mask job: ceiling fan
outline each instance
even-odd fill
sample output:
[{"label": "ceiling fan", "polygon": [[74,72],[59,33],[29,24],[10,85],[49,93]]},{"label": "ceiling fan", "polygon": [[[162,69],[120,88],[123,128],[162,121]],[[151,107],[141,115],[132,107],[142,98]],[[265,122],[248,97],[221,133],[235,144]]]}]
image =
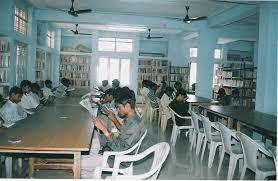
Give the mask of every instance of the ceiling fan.
[{"label": "ceiling fan", "polygon": [[71,30],[72,33],[73,31],[73,34],[78,35],[91,35],[93,34],[85,33],[79,33],[77,29],[78,27],[78,24],[76,24],[76,29],[75,30]]},{"label": "ceiling fan", "polygon": [[189,24],[190,23],[192,22],[190,21],[195,21],[202,20],[208,18],[205,16],[191,18],[189,17],[189,13],[188,12],[190,7],[189,6],[185,6],[186,10],[186,16],[181,20],[184,22]]},{"label": "ceiling fan", "polygon": [[90,9],[76,10],[74,8],[74,0],[71,0],[71,7],[68,12],[69,15],[76,17],[78,17],[78,14],[90,13],[92,10]]},{"label": "ceiling fan", "polygon": [[164,37],[158,36],[157,37],[151,36],[150,32],[151,34],[151,29],[149,27],[148,32],[148,33],[147,37],[144,38],[151,39],[159,39]]}]

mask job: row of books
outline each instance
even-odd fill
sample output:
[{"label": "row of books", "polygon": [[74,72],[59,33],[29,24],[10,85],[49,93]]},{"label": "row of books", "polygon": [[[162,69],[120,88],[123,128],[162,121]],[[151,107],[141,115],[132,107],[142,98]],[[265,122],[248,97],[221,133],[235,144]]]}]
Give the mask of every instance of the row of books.
[{"label": "row of books", "polygon": [[242,56],[238,54],[227,54],[227,60],[232,61],[247,61],[251,62],[252,61],[252,57],[250,56]]},{"label": "row of books", "polygon": [[64,72],[60,72],[60,77],[68,78],[79,79],[89,79],[89,73],[74,73],[70,72],[72,73]]},{"label": "row of books", "polygon": [[70,80],[71,84],[75,87],[89,87],[90,85],[90,81],[88,80]]},{"label": "row of books", "polygon": [[243,81],[242,80],[228,79],[220,79],[220,81],[218,82],[216,82],[224,86],[237,87],[243,87]]},{"label": "row of books", "polygon": [[90,67],[89,66],[81,65],[69,65],[61,64],[60,66],[60,70],[71,71],[89,71],[90,69]]},{"label": "row of books", "polygon": [[0,67],[9,67],[10,61],[10,55],[5,54],[7,55],[4,54],[2,55],[0,55]]},{"label": "row of books", "polygon": [[65,56],[61,56],[61,63],[65,62],[66,63],[75,63],[88,64],[91,58],[92,57],[84,56],[72,56],[68,55],[70,56],[63,55]]},{"label": "row of books", "polygon": [[9,82],[9,70],[8,69],[4,69],[0,71],[0,83],[7,82]]},{"label": "row of books", "polygon": [[176,68],[172,67],[170,69],[170,75],[171,73],[175,74],[173,73],[178,74],[189,74],[190,72],[190,68],[186,67],[174,67]]},{"label": "row of books", "polygon": [[10,45],[8,41],[6,40],[1,39],[0,42],[0,52],[9,52],[10,50]]},{"label": "row of books", "polygon": [[139,62],[139,66],[142,65],[158,66],[167,66],[167,62],[169,61],[165,60],[144,60],[140,59]]},{"label": "row of books", "polygon": [[36,61],[36,70],[38,70],[39,71],[44,69],[45,67],[45,63],[41,61]]},{"label": "row of books", "polygon": [[187,76],[171,76],[167,79],[169,79],[169,81],[179,81],[183,83],[188,83],[188,79],[189,80]]}]

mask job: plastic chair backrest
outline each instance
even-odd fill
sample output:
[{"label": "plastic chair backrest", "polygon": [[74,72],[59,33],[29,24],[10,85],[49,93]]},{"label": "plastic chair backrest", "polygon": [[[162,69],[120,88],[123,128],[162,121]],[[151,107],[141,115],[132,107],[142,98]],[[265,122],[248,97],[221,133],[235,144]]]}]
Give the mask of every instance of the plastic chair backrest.
[{"label": "plastic chair backrest", "polygon": [[224,147],[224,148],[227,153],[231,153],[232,152],[231,148],[232,132],[231,130],[221,123],[219,121],[218,123],[221,135],[222,140]]},{"label": "plastic chair backrest", "polygon": [[201,119],[200,118],[194,111],[191,111],[192,120],[195,131],[196,129],[198,133],[200,132],[199,127],[199,122],[197,122]]},{"label": "plastic chair backrest", "polygon": [[[142,142],[146,136],[147,132],[147,128],[144,133],[137,143],[131,148],[128,150],[132,150],[129,152],[133,152],[131,151],[135,150],[135,154],[137,154],[140,148]],[[135,148],[137,149],[132,149]]]},{"label": "plastic chair backrest", "polygon": [[201,119],[203,123],[204,129],[205,134],[208,141],[210,142],[212,139],[211,127],[213,127],[212,123],[208,118],[203,116],[204,115],[201,115]]},{"label": "plastic chair backrest", "polygon": [[[169,153],[170,149],[170,148],[169,144],[165,142],[162,142],[155,145],[154,145],[143,152],[136,155],[126,155],[120,156],[115,158],[115,163],[114,165],[115,167],[113,171],[112,178],[113,179],[155,179],[157,178],[162,166],[166,159]],[[136,175],[118,175],[120,163],[122,162],[126,162],[135,161],[141,160],[151,154],[152,153],[154,153],[154,157],[153,160],[152,165],[149,171],[145,173]]]},{"label": "plastic chair backrest", "polygon": [[177,126],[176,123],[175,116],[175,112],[168,106],[169,111],[170,109],[170,114],[174,125]]}]

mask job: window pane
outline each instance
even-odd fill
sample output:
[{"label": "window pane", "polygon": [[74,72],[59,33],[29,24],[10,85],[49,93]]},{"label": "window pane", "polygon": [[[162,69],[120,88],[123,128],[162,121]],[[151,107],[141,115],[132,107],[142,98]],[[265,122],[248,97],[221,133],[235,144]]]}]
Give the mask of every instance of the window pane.
[{"label": "window pane", "polygon": [[108,80],[108,58],[102,58],[104,57],[100,58],[99,57],[97,72],[97,82],[100,83],[103,81],[101,80]]},{"label": "window pane", "polygon": [[130,71],[130,59],[121,59],[121,76],[120,83],[121,81],[121,86],[127,86],[129,85]]},{"label": "window pane", "polygon": [[132,43],[126,42],[116,42],[116,51],[119,52],[132,52]]},{"label": "window pane", "polygon": [[221,50],[219,49],[215,49],[214,54],[214,58],[216,59],[220,59],[221,57]]},{"label": "window pane", "polygon": [[129,43],[127,42],[132,43],[133,40],[131,39],[122,39],[118,38],[117,37],[116,42],[126,42]]},{"label": "window pane", "polygon": [[190,57],[192,58],[196,58],[197,57],[197,53],[198,49],[196,48],[190,48]]},{"label": "window pane", "polygon": [[217,79],[217,70],[219,65],[218,64],[214,64],[214,68],[213,77],[213,85],[218,84]]},{"label": "window pane", "polygon": [[195,84],[196,82],[196,75],[197,67],[197,63],[191,63],[190,70],[190,88],[194,82]]},{"label": "window pane", "polygon": [[110,41],[115,42],[115,38],[100,38],[97,40],[102,41]]},{"label": "window pane", "polygon": [[115,51],[115,42],[107,41],[99,41],[98,44],[98,50],[101,51]]},{"label": "window pane", "polygon": [[119,59],[115,58],[110,58],[110,62],[109,73],[109,82],[112,82],[113,79],[119,79],[119,63],[120,63]]}]

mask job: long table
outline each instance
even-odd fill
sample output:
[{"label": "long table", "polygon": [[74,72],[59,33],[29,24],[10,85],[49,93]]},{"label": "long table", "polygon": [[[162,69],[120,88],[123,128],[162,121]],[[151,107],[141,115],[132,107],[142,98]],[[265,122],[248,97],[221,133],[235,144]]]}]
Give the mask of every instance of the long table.
[{"label": "long table", "polygon": [[[19,122],[0,133],[0,152],[5,153],[19,153],[52,154],[68,154],[73,155],[73,162],[72,167],[74,175],[74,178],[80,178],[80,173],[81,151],[89,151],[94,127],[91,120],[88,115],[88,112],[80,106],[74,103],[72,104],[73,106],[67,104],[76,99],[68,98],[61,98],[68,101],[63,105],[63,101],[61,100],[60,104],[55,104],[51,106],[46,106],[44,107],[33,115]],[[9,140],[16,140],[21,140],[21,143],[10,143]],[[34,160],[29,158],[29,162]]]},{"label": "long table", "polygon": [[189,103],[189,112],[191,111],[192,107],[192,106],[197,105],[209,105],[218,103],[218,101],[215,101],[215,100],[202,97],[196,96],[197,95],[192,95],[188,94],[188,99],[185,100]]},{"label": "long table", "polygon": [[205,109],[205,115],[207,111],[220,116],[227,118],[228,127],[231,128],[232,126],[232,121],[233,119],[237,120],[237,127],[236,125],[238,132],[240,129],[241,125],[243,125],[259,132],[263,134],[264,135],[277,139],[277,116],[272,115],[264,113],[249,109],[245,107],[224,106],[214,105],[204,105],[200,106]]}]

